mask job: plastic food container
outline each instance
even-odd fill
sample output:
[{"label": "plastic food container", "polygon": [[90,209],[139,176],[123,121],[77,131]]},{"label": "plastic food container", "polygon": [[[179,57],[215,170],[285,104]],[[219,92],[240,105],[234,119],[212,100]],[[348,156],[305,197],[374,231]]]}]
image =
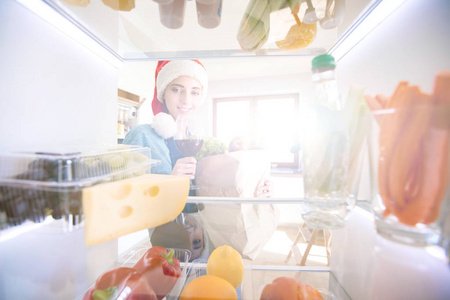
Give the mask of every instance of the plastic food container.
[{"label": "plastic food container", "polygon": [[[294,278],[317,289],[324,299],[333,300],[341,299],[346,300],[350,299],[344,290],[330,272],[322,270],[318,271],[309,270],[305,267],[303,271],[295,270],[292,267],[256,265],[252,261],[244,259],[244,278],[242,284],[238,287],[236,291],[239,300],[247,300],[259,299],[263,290],[266,285],[271,283],[275,279],[282,276]],[[206,275],[207,259],[197,259],[190,264],[192,265],[187,271],[187,275],[186,284],[198,277]]]},{"label": "plastic food container", "polygon": [[[140,259],[152,246],[149,239],[145,239],[132,247],[118,258],[105,272],[109,270],[121,267],[127,267],[132,268]],[[177,282],[169,294],[166,295],[165,300],[174,300],[178,299],[184,286],[186,282],[187,276],[188,271],[190,268],[188,263],[191,255],[190,251],[186,249],[166,248],[168,250],[173,249],[175,253],[174,254],[174,258],[180,260],[181,274]],[[77,298],[79,300],[83,299],[84,293]],[[91,285],[90,289],[94,285]]]},{"label": "plastic food container", "polygon": [[82,188],[104,182],[113,181],[138,176],[150,171],[151,165],[156,162],[151,160],[151,150],[147,148],[130,146],[115,146],[111,149],[103,150],[65,149],[61,151],[43,152],[16,152],[0,154],[0,229],[5,229],[23,224],[27,220],[37,223],[43,222],[49,216],[56,220],[63,219],[67,221],[67,229],[71,229],[80,224],[83,220],[81,201],[81,192]]},{"label": "plastic food container", "polygon": [[101,273],[117,259],[118,251],[118,241],[114,240],[88,247],[85,244],[84,223],[81,202],[81,193],[83,188],[104,182],[124,179],[149,172],[152,165],[158,162],[151,159],[151,150],[148,148],[120,145],[101,147],[82,146],[73,148],[53,149],[49,151],[32,151],[0,153],[0,214],[1,218],[0,243],[0,260],[1,264],[0,281],[3,285],[0,289],[0,299],[74,299],[89,287]]}]

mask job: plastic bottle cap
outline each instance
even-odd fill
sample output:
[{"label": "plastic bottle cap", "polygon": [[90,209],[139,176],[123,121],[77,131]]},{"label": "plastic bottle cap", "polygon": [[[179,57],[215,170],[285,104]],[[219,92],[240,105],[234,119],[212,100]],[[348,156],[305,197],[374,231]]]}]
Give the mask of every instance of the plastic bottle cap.
[{"label": "plastic bottle cap", "polygon": [[316,56],[312,61],[312,70],[315,70],[321,68],[325,68],[330,67],[334,68],[336,67],[335,60],[333,56],[329,54],[324,54],[322,55]]}]

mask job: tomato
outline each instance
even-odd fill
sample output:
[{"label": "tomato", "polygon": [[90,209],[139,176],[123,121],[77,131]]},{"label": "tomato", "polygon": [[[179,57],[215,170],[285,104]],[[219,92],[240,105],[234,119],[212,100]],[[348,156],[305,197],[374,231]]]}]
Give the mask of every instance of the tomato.
[{"label": "tomato", "polygon": [[239,287],[243,280],[244,274],[244,268],[242,258],[239,252],[227,245],[223,245],[215,249],[211,254],[207,262],[207,274],[211,275],[215,275],[220,277],[230,282],[236,290]]},{"label": "tomato", "polygon": [[316,289],[293,278],[287,277],[282,276],[275,279],[271,284],[267,284],[264,288],[261,295],[260,300],[290,300],[294,299],[301,300],[324,300],[320,294]]}]

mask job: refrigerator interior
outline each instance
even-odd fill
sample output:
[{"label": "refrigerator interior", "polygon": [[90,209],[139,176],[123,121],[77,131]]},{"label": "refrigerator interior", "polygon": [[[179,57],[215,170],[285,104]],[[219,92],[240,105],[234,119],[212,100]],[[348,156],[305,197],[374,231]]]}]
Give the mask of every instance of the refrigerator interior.
[{"label": "refrigerator interior", "polygon": [[[172,56],[160,45],[163,50],[153,52],[151,40],[144,44],[129,42],[124,45],[118,44],[119,23],[123,26],[133,25],[113,11],[102,20],[105,24],[97,30],[101,33],[107,32],[105,42],[119,53],[119,59],[106,60],[59,29],[23,6],[33,1],[6,0],[0,2],[0,86],[4,92],[0,104],[2,115],[0,126],[0,151],[58,147],[62,144],[77,145],[99,145],[117,143],[117,88],[122,89],[148,99],[153,98],[155,59]],[[434,77],[437,72],[450,69],[449,49],[450,3],[445,0],[405,0],[366,36],[337,60],[337,76],[343,87],[357,85],[365,87],[368,94],[391,94],[399,81],[405,80],[418,85],[425,93],[432,90]],[[440,251],[430,255],[430,249],[412,249],[381,240],[375,235],[368,212],[358,210],[349,222],[354,226],[335,232],[330,267],[339,289],[343,286],[345,297],[352,299],[388,299],[383,288],[388,284],[388,291],[397,290],[396,299],[418,299],[427,296],[431,299],[446,299],[450,293],[445,283],[450,276],[445,256]],[[330,50],[345,30],[334,32],[330,44],[323,35],[324,48],[315,47],[289,55],[278,54],[269,43],[267,52],[249,53],[236,52],[236,45],[216,55],[197,49],[191,53],[187,50],[179,50],[179,56],[189,55],[201,58],[211,78],[208,98],[242,96],[254,94],[295,93],[302,97],[302,90],[310,84],[310,63],[315,54]],[[78,259],[92,265],[94,275],[109,267],[118,254],[118,241],[113,241],[96,249],[76,251]],[[77,273],[64,278],[68,293],[79,295],[96,277],[87,278]],[[82,232],[77,232],[70,235],[62,235],[60,241],[50,237],[47,242],[66,246],[58,246],[64,252],[69,242],[82,242]],[[199,27],[193,13],[194,1],[188,1],[183,39],[189,27]],[[150,100],[139,108],[138,123],[151,123]],[[361,185],[358,200],[369,200],[370,194],[367,175]],[[57,252],[62,255],[61,262],[74,259],[72,253]],[[347,1],[347,5],[353,5],[362,12],[362,1]],[[97,251],[105,251],[104,261],[97,262]],[[37,250],[32,258],[47,254],[43,248]],[[136,240],[126,240],[123,251],[127,250]],[[383,270],[372,262],[376,259],[385,266]],[[409,274],[416,274],[409,281],[400,279]],[[415,285],[416,289],[408,289],[410,282],[421,283]],[[91,1],[100,9],[101,1]],[[379,1],[363,1],[368,6]],[[241,12],[246,7],[239,0]],[[211,33],[201,29],[196,34]],[[227,21],[224,6],[223,23]],[[427,288],[434,289],[433,293],[427,294]],[[156,57],[149,57],[147,53],[156,53]],[[210,113],[211,107],[206,105],[205,111]],[[388,283],[381,276],[392,278]],[[41,291],[38,285],[32,291]],[[157,17],[152,17],[153,22],[159,21]],[[149,1],[148,6],[157,4]]]}]

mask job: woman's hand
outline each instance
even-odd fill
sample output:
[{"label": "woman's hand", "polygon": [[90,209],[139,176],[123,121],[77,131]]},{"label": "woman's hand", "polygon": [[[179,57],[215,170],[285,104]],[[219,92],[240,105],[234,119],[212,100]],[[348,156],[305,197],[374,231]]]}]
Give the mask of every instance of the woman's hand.
[{"label": "woman's hand", "polygon": [[183,176],[187,176],[191,179],[195,179],[196,166],[197,160],[193,157],[186,157],[178,159],[172,171],[171,175]]},{"label": "woman's hand", "polygon": [[256,191],[256,197],[259,198],[267,198],[272,197],[273,190],[273,186],[271,181],[269,180],[265,180],[263,185],[259,186]]}]

